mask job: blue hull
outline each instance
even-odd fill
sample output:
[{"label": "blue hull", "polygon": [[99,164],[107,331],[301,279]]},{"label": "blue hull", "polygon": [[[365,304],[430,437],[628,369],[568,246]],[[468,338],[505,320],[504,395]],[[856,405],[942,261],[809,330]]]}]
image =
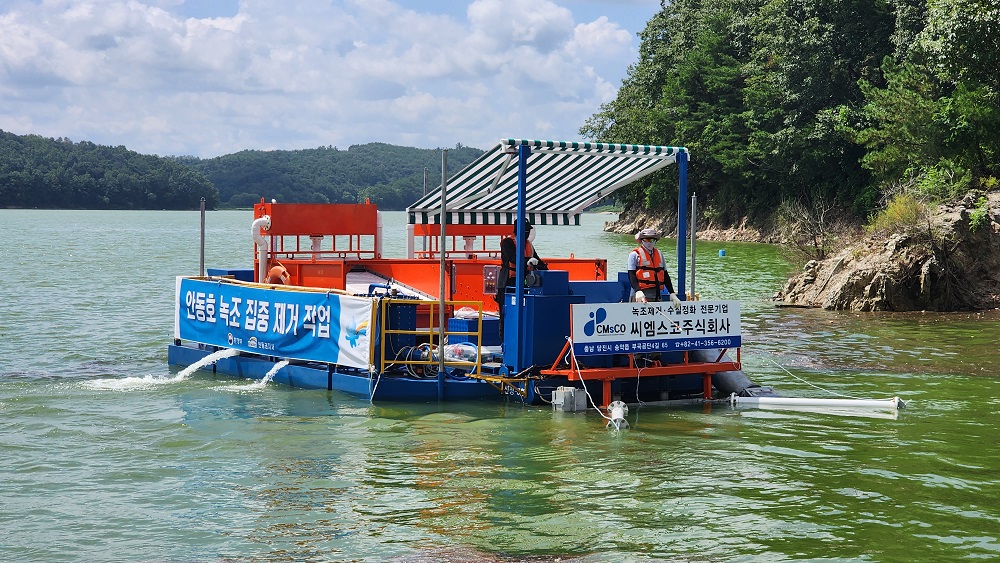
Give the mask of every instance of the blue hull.
[{"label": "blue hull", "polygon": [[[318,364],[290,364],[277,372],[271,381],[297,388],[334,390],[367,399],[372,398],[372,388],[377,383],[373,400],[385,401],[438,402],[438,383],[436,379],[422,379],[398,377],[385,377],[375,380],[370,379],[366,373],[353,373],[338,371],[337,367]],[[201,370],[246,379],[263,379],[277,361],[254,355],[249,354],[219,359],[214,365],[206,366]],[[443,400],[450,401],[496,400],[503,397],[497,389],[488,383],[473,380],[448,378],[445,382]],[[191,366],[215,351],[213,347],[202,348],[172,344],[168,348],[168,365]]]},{"label": "blue hull", "polygon": [[[350,372],[331,365],[315,363],[288,365],[277,372],[272,380],[277,383],[304,389],[335,390],[367,400],[422,403],[438,401],[438,384],[437,379],[387,376],[373,380],[364,372]],[[446,378],[443,395],[443,401],[496,401],[511,398],[515,401],[530,404],[544,404],[549,402],[552,391],[561,386],[580,387],[579,382],[570,382],[563,378],[554,378],[531,382],[524,399],[517,395],[506,396],[490,383],[462,378]],[[628,402],[638,402],[638,395],[643,394],[645,400],[658,400],[698,394],[702,388],[702,377],[698,374],[644,378],[637,391],[635,380],[622,380],[614,383],[614,392]],[[279,360],[245,353],[241,355],[219,359],[214,365],[207,365],[201,370],[246,379],[263,379]],[[196,363],[214,352],[216,347],[209,346],[169,344],[168,349],[168,364],[185,367]],[[601,398],[601,382],[591,381],[587,387],[596,401]]]}]

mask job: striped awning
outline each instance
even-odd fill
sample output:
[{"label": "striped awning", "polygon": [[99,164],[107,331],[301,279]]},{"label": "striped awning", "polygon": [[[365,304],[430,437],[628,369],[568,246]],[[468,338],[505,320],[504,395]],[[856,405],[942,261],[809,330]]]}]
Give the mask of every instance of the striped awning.
[{"label": "striped awning", "polygon": [[[517,146],[526,145],[531,149],[527,167],[526,198],[526,215],[531,223],[537,225],[579,225],[580,213],[622,187],[675,162],[678,154],[687,152],[686,148],[642,145],[510,139],[502,141],[447,181],[446,224],[514,224],[517,215],[518,171]],[[410,224],[437,224],[441,222],[441,188],[432,191],[407,209]]]}]

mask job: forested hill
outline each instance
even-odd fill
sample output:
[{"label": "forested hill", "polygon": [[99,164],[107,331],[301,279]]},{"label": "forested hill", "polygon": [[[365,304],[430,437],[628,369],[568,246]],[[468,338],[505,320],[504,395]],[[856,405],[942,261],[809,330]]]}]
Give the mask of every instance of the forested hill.
[{"label": "forested hill", "polygon": [[22,136],[0,131],[0,207],[98,209],[197,209],[203,196],[209,209],[218,205],[218,192],[203,175],[172,159],[140,154],[122,147],[101,146],[87,141],[74,143],[68,139],[54,139],[31,135]]},{"label": "forested hill", "polygon": [[[423,196],[425,168],[427,172],[429,190],[438,187],[441,177],[441,149],[419,149],[378,143],[350,146],[346,151],[333,147],[288,151],[270,151],[248,150],[211,159],[185,158],[181,160],[206,177],[218,188],[221,205],[225,207],[247,207],[263,198],[287,202],[314,203],[337,203],[360,202],[368,198],[385,210],[401,210]],[[459,145],[448,151],[448,172],[451,176],[480,156],[484,151]]]},{"label": "forested hill", "polygon": [[[580,131],[588,138],[612,142],[683,145],[691,150],[690,190],[697,192],[706,219],[724,226],[738,224],[744,216],[757,225],[764,223],[781,207],[802,212],[821,225],[838,211],[861,219],[891,208],[890,202],[953,200],[971,192],[986,192],[1000,185],[1000,14],[997,3],[977,0],[903,0],[831,2],[827,0],[674,0],[663,5],[641,34],[640,59],[630,70],[615,99],[602,107]],[[676,171],[626,190],[627,205],[667,208],[677,200]]]},{"label": "forested hill", "polygon": [[[330,148],[287,151],[245,151],[210,159],[143,155],[120,146],[115,147],[30,135],[20,136],[0,130],[0,208],[111,209],[197,209],[203,196],[207,207],[248,207],[264,198],[287,202],[316,202],[355,203],[369,198],[385,210],[400,210],[423,196],[425,168],[430,189],[440,185],[442,152],[438,149],[420,149],[377,143],[351,146],[347,151]],[[448,151],[449,176],[479,157],[484,151],[459,145]]]}]

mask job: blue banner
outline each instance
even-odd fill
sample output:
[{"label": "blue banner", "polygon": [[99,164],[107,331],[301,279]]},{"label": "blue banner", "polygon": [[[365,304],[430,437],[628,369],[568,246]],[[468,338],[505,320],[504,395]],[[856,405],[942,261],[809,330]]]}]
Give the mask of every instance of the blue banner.
[{"label": "blue banner", "polygon": [[372,364],[369,334],[372,323],[372,300],[332,293],[269,287],[258,287],[225,282],[178,277],[176,286],[175,319],[175,338],[254,353],[284,358],[323,362],[366,369]]}]

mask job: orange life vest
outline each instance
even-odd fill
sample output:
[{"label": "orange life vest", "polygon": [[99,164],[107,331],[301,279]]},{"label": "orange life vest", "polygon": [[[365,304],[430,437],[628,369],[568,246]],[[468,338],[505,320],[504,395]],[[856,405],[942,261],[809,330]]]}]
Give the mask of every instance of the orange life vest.
[{"label": "orange life vest", "polygon": [[651,254],[643,247],[641,246],[633,250],[638,253],[639,259],[636,271],[636,276],[639,290],[643,291],[655,288],[657,297],[660,293],[660,288],[665,285],[666,275],[665,268],[660,266],[663,262],[663,260],[659,250],[655,246]]},{"label": "orange life vest", "polygon": [[[523,255],[525,259],[531,259],[534,255],[533,247],[530,241],[524,241],[523,250]],[[516,264],[508,260],[504,260],[503,266],[508,269],[511,275],[516,271]],[[506,238],[513,240],[514,236],[507,236]],[[515,240],[515,248],[518,246]],[[531,269],[530,264],[527,269]]]}]

